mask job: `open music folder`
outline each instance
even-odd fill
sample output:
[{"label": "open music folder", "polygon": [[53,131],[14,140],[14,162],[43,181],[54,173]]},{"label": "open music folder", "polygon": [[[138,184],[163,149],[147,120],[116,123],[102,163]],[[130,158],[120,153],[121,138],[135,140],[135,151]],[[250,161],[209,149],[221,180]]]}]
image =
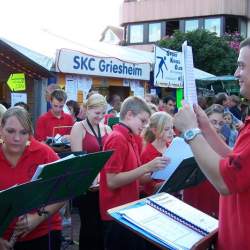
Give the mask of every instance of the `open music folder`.
[{"label": "open music folder", "polygon": [[198,249],[200,243],[204,244],[204,239],[206,239],[206,245],[209,245],[216,234],[218,227],[218,220],[194,208],[171,195],[167,193],[160,193],[141,200],[115,208],[109,210],[108,212],[115,220],[158,246],[162,249],[182,249]]},{"label": "open music folder", "polygon": [[8,189],[0,191],[0,238],[13,219],[35,209],[43,208],[48,205],[61,201],[69,200],[86,192],[101,169],[112,154],[112,151],[103,151],[105,152],[100,152],[75,156],[71,156],[68,158],[51,163],[45,164],[40,167],[33,181],[11,187]]},{"label": "open music folder", "polygon": [[170,193],[179,191],[188,187],[194,186],[199,184],[205,180],[206,178],[200,169],[194,157],[190,147],[184,140],[183,138],[179,137],[175,137],[169,146],[164,153],[166,157],[170,158],[170,163],[163,169],[152,173],[151,178],[156,179],[164,180],[162,185],[157,192],[166,192]]}]

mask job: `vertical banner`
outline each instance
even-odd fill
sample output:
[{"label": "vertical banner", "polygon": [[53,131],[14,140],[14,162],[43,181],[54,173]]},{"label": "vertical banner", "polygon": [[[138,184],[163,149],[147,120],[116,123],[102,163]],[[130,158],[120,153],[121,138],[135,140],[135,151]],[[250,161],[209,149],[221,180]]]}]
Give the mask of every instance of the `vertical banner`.
[{"label": "vertical banner", "polygon": [[187,46],[187,41],[185,41],[182,45],[183,68],[184,88],[184,99],[192,108],[193,106],[193,104],[197,104],[198,103],[197,98],[197,93],[194,75],[193,55],[191,46]]}]

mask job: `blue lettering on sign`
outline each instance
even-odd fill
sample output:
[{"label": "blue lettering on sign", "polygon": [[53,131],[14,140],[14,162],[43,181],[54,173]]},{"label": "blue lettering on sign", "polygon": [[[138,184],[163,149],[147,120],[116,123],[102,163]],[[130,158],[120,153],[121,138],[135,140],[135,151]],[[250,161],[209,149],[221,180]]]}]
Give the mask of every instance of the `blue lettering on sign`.
[{"label": "blue lettering on sign", "polygon": [[73,64],[73,68],[75,69],[79,69],[80,65],[79,59],[81,58],[78,56],[74,56],[73,60],[75,64],[74,66]]},{"label": "blue lettering on sign", "polygon": [[74,56],[73,61],[74,63],[73,68],[75,69],[79,69],[83,70],[82,69],[94,71],[95,69],[94,65],[95,59],[96,58],[92,58],[84,57]]},{"label": "blue lettering on sign", "polygon": [[[142,76],[142,70],[141,68],[136,66],[136,64],[132,64],[126,65],[126,63],[113,63],[113,60],[107,61],[103,59],[100,59],[99,64],[99,68],[100,72],[111,73],[122,75],[141,76]],[[87,70],[94,71],[96,70],[95,66],[96,58],[90,57],[86,57],[74,56],[73,59],[73,69]]]},{"label": "blue lettering on sign", "polygon": [[111,61],[109,63],[102,59],[99,63],[99,70],[102,72],[120,74],[125,75],[142,76],[142,69],[138,67],[137,68],[135,64],[132,65],[134,66],[126,66],[125,63],[123,63],[119,65],[115,64]]}]

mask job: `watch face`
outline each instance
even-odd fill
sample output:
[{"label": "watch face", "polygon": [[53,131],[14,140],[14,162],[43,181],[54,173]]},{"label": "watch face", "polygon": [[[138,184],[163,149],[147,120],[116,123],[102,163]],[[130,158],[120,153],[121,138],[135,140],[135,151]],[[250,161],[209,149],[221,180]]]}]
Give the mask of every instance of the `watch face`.
[{"label": "watch face", "polygon": [[194,134],[192,130],[188,130],[190,131],[187,131],[186,136],[187,139],[193,138],[192,137]]}]

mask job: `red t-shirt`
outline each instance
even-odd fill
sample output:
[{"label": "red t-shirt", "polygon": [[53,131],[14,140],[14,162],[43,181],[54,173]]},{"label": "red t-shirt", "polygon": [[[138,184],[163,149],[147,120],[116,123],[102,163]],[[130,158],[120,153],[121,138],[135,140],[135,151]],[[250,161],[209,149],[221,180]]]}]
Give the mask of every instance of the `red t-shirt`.
[{"label": "red t-shirt", "polygon": [[245,120],[245,124],[240,131],[239,136],[233,149],[233,152],[227,157],[220,161],[220,172],[230,192],[230,195],[220,196],[219,234],[218,243],[218,249],[221,250],[250,249],[250,173],[250,145],[249,147],[250,139],[250,116]]},{"label": "red t-shirt", "polygon": [[[162,154],[151,144],[153,143],[148,143],[144,149],[143,150],[141,156],[141,163],[144,164],[151,161],[152,160],[157,157],[162,156]],[[144,193],[147,195],[151,195],[154,193],[155,189],[155,185],[160,182],[162,182],[162,180],[153,180],[149,182],[144,184],[142,188],[143,188],[142,191]]]},{"label": "red t-shirt", "polygon": [[[31,141],[31,145],[27,146],[23,154],[15,167],[12,167],[10,163],[6,159],[3,153],[1,145],[0,148],[0,190],[3,190],[15,185],[24,183],[30,181],[35,172],[35,171],[39,164],[42,164],[52,162],[58,159],[58,157],[51,148],[44,144],[39,142],[32,138]],[[42,236],[47,234],[51,230],[61,230],[61,218],[58,212],[49,219],[43,222],[35,229],[25,237],[21,239],[24,241],[31,240]],[[4,234],[4,239],[9,239],[13,232],[16,220],[11,223],[11,224]]]},{"label": "red t-shirt", "polygon": [[113,190],[109,189],[107,184],[106,177],[106,173],[117,173],[130,171],[140,166],[141,165],[140,160],[138,149],[138,145],[133,134],[129,130],[129,129],[120,124],[117,125],[113,126],[113,130],[107,139],[104,146],[104,150],[114,150],[114,153],[105,165],[100,175],[100,211],[102,220],[112,220],[112,218],[107,214],[107,210],[111,208],[131,202],[139,199],[139,182],[137,179],[129,184]]},{"label": "red t-shirt", "polygon": [[[67,135],[70,134],[71,128],[73,126],[74,122],[72,116],[63,112],[62,113],[60,118],[58,118],[52,114],[51,110],[44,114],[39,117],[36,124],[35,134],[35,138],[40,141],[44,141],[49,137],[53,137],[57,134],[63,135]],[[70,126],[65,128],[64,128],[61,126]],[[63,128],[59,128],[59,127],[61,127]]]},{"label": "red t-shirt", "polygon": [[209,181],[208,182],[207,180],[196,186],[188,188],[183,191],[183,201],[205,213],[215,217],[218,218],[219,212],[219,196],[220,196],[218,192]]}]

